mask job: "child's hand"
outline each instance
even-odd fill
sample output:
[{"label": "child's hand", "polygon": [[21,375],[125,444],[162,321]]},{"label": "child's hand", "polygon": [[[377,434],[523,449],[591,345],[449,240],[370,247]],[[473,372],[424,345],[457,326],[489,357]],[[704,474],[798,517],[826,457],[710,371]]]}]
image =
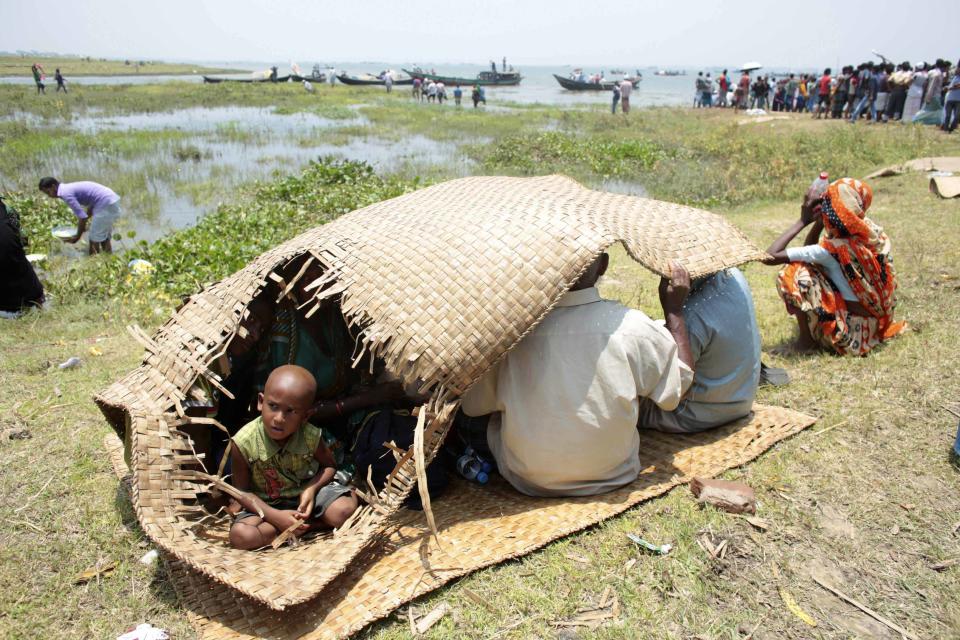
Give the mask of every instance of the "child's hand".
[{"label": "child's hand", "polygon": [[295,535],[300,536],[306,533],[309,529],[309,525],[302,516],[299,511],[289,510],[280,510],[281,520],[282,520],[280,530],[281,532],[293,527],[297,522],[299,525],[294,531]]},{"label": "child's hand", "polygon": [[315,485],[304,489],[301,493],[300,502],[296,512],[300,515],[301,519],[306,520],[310,519],[313,511],[314,503],[318,489]]}]

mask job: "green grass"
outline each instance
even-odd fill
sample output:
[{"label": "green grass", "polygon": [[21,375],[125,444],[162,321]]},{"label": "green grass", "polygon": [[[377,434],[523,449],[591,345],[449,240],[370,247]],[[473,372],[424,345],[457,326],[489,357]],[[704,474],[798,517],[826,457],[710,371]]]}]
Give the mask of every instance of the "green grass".
[{"label": "green grass", "polygon": [[[890,235],[900,283],[898,313],[913,329],[864,359],[772,354],[797,331],[774,291],[775,270],[755,264],[744,268],[754,294],[766,362],[788,368],[794,380],[788,387],[761,390],[760,400],[817,415],[818,424],[725,476],[754,486],[770,530],[757,533],[742,519],[697,506],[685,487],[524,558],[473,574],[414,603],[421,612],[445,601],[453,610],[427,637],[557,637],[555,625],[611,586],[621,602],[621,619],[580,633],[583,638],[741,638],[756,627],[754,638],[896,637],[816,585],[810,575],[823,574],[840,589],[923,638],[960,637],[960,567],[935,573],[928,564],[960,555],[958,471],[947,459],[958,421],[941,406],[960,399],[960,348],[955,337],[960,300],[960,207],[930,195],[923,174],[875,180],[872,216]],[[148,549],[128,505],[121,499],[100,442],[109,429],[88,397],[138,363],[143,349],[123,330],[132,321],[152,330],[165,320],[181,295],[232,271],[270,245],[358,206],[414,188],[417,181],[376,176],[362,166],[323,163],[297,175],[247,187],[195,228],[136,251],[159,266],[153,279],[127,280],[121,257],[98,257],[49,274],[48,286],[57,294],[51,310],[4,323],[0,343],[0,418],[5,426],[24,425],[34,437],[1,444],[0,501],[10,519],[0,536],[0,637],[112,637],[143,619],[171,630],[176,638],[193,637],[161,568],[145,568],[136,561]],[[395,115],[398,131],[461,143],[486,171],[523,174],[563,171],[594,183],[609,175],[645,185],[655,196],[708,205],[764,247],[796,217],[800,194],[819,169],[858,176],[878,166],[921,155],[960,155],[960,143],[928,128],[853,126],[801,118],[742,126],[733,112],[641,110],[619,120],[599,111],[536,107],[479,114],[409,104],[405,95],[337,88],[320,96],[344,107],[364,101],[360,112],[376,124],[366,135],[381,135]],[[659,318],[655,278],[616,248],[603,292]],[[63,211],[28,187],[11,198],[38,239]],[[257,90],[173,87],[157,104],[189,106],[207,98],[259,101]],[[410,636],[402,611],[359,636],[391,640]],[[624,538],[627,531],[676,547],[666,558],[644,555]],[[116,571],[85,587],[72,585],[74,574],[107,560],[119,563]],[[783,586],[819,624],[811,629],[788,612],[777,592]],[[266,87],[285,106],[309,108],[315,96]],[[701,537],[730,541],[725,559],[712,559],[696,542]],[[49,367],[75,354],[85,359],[82,369],[66,372]],[[428,177],[439,180],[456,169],[436,166]],[[134,92],[125,109],[150,95]],[[466,594],[468,589],[490,605],[481,607]],[[38,150],[58,143],[37,138]],[[27,148],[21,162],[35,162]],[[566,556],[586,556],[588,565]]]},{"label": "green grass", "polygon": [[307,93],[299,83],[265,83],[249,84],[237,83],[199,84],[191,82],[166,82],[153,84],[74,85],[68,94],[37,96],[32,86],[20,85],[0,85],[0,116],[28,113],[49,119],[67,119],[94,111],[99,114],[112,115],[135,113],[154,113],[194,107],[244,106],[251,107],[276,107],[284,113],[315,111],[326,117],[347,117],[339,108],[370,99],[375,94],[368,89],[339,86],[318,85],[315,93]]},{"label": "green grass", "polygon": [[1,55],[0,60],[0,75],[20,75],[32,77],[31,66],[35,63],[40,63],[49,78],[45,81],[55,88],[56,84],[53,78],[54,71],[58,67],[69,83],[70,76],[105,76],[187,74],[238,73],[236,69],[217,68],[188,64],[136,59],[120,60],[82,56],[29,56]]},{"label": "green grass", "polygon": [[796,115],[787,120],[758,124],[745,124],[729,110],[689,110],[679,113],[673,108],[640,109],[628,119],[594,110],[567,111],[559,114],[557,131],[498,138],[491,144],[472,149],[472,154],[489,171],[522,175],[560,172],[588,181],[612,177],[624,178],[643,184],[653,196],[673,201],[712,207],[769,200],[798,194],[821,168],[835,175],[860,175],[879,166],[916,157],[938,155],[955,146],[930,127],[896,126],[850,126],[841,121],[813,121],[808,116]]}]

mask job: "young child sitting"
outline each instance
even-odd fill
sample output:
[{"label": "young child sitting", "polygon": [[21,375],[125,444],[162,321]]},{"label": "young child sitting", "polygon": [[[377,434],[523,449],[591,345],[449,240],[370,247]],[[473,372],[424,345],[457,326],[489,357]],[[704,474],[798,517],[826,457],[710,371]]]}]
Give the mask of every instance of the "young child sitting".
[{"label": "young child sitting", "polygon": [[[300,536],[312,528],[340,527],[358,507],[358,500],[350,488],[334,480],[336,470],[332,454],[323,443],[320,429],[308,423],[316,391],[316,380],[306,369],[292,364],[275,368],[268,378],[264,390],[258,397],[258,406],[261,416],[245,426],[233,437],[231,449],[232,481],[237,490],[253,492],[241,502],[233,501],[231,511],[237,514],[230,531],[230,543],[237,548],[251,550],[270,544],[280,533],[301,522],[295,533]],[[263,511],[262,519],[250,509]]]}]

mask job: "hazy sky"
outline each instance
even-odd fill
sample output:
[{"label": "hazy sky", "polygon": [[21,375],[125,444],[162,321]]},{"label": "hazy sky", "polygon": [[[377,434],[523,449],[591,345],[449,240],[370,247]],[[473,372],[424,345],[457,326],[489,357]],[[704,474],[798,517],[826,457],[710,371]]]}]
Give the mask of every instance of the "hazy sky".
[{"label": "hazy sky", "polygon": [[604,0],[408,0],[404,1],[210,0],[1,0],[0,5],[0,49],[52,51],[107,57],[164,59],[290,61],[486,62],[506,55],[511,64],[666,66],[732,65],[755,58],[768,66],[823,66],[869,59],[872,48],[898,61],[960,57],[960,0],[932,0],[916,5],[914,16],[904,12],[910,2],[825,0],[778,1]]}]

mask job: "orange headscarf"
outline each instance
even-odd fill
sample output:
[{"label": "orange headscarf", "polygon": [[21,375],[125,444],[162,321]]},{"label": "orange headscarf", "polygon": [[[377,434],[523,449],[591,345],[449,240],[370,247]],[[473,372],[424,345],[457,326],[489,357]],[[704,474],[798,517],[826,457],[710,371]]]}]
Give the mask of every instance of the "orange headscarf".
[{"label": "orange headscarf", "polygon": [[880,226],[864,215],[872,202],[872,189],[864,182],[850,178],[844,178],[831,183],[822,200],[822,218],[826,234],[820,243],[839,263],[850,286],[860,302],[879,322],[879,329],[883,339],[897,335],[904,327],[906,323],[893,323],[892,318],[896,302],[896,276],[893,268],[889,239]]}]

